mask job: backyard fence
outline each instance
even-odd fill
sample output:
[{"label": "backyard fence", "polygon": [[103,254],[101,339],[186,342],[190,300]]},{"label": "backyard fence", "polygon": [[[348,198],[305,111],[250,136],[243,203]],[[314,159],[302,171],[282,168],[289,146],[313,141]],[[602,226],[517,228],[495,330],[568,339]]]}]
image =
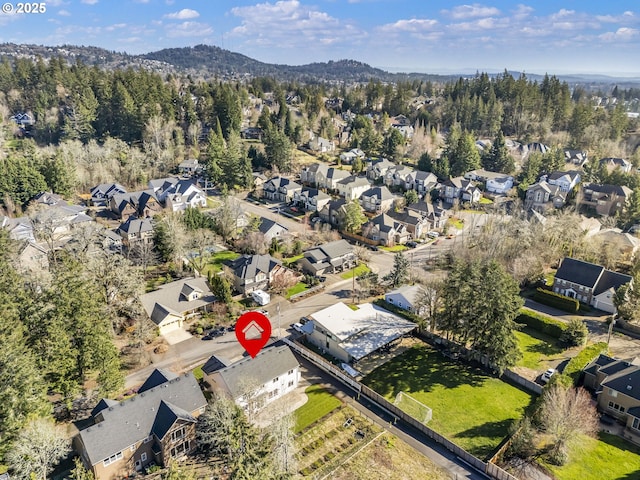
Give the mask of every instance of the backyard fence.
[{"label": "backyard fence", "polygon": [[293,295],[289,296],[289,301],[294,302],[323,290],[324,290],[325,286],[323,284],[319,284],[308,289]]},{"label": "backyard fence", "polygon": [[508,369],[504,371],[502,376],[519,385],[529,391],[538,395],[542,395],[543,387],[531,381]]},{"label": "backyard fence", "polygon": [[299,344],[283,338],[284,343],[317,366],[352,388],[358,393],[358,397],[362,395],[405,423],[441,445],[477,470],[484,472],[492,478],[499,480],[519,480],[495,464],[484,462],[428,427],[423,423],[405,412],[370,388],[347,375],[323,358]]}]

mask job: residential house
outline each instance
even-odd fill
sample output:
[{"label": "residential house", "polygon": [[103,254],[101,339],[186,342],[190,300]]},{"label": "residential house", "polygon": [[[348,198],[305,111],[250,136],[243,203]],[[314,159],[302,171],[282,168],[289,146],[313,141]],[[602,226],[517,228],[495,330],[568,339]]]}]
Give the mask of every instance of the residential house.
[{"label": "residential house", "polygon": [[161,193],[161,197],[165,203],[165,208],[173,212],[181,212],[189,208],[203,208],[207,206],[207,200],[204,191],[190,181],[181,181]]},{"label": "residential house", "polygon": [[113,195],[110,200],[110,207],[112,212],[119,218],[124,218],[133,215],[140,217],[150,217],[157,213],[161,212],[163,208],[157,197],[157,193],[150,189],[146,190]]},{"label": "residential house", "polygon": [[353,310],[342,302],[338,302],[309,316],[312,329],[305,339],[318,348],[343,362],[351,363],[356,362],[379,349],[390,344],[407,335],[416,328],[416,324],[400,317],[376,305],[368,303],[359,305],[357,310]]},{"label": "residential house", "polygon": [[174,185],[181,181],[180,177],[172,176],[173,177],[168,177],[156,179],[149,180],[148,186],[154,193],[166,191]]},{"label": "residential house", "polygon": [[343,196],[347,200],[352,200],[360,198],[361,195],[371,187],[369,180],[365,177],[351,175],[337,182],[337,188],[339,195]]},{"label": "residential house", "polygon": [[414,170],[407,176],[404,188],[407,190],[413,189],[420,195],[426,194],[435,188],[437,188],[439,184],[437,176],[431,172],[426,172],[418,170]]},{"label": "residential house", "polygon": [[[448,217],[448,211],[441,206],[423,201],[421,201],[416,203],[408,205],[405,209],[409,212],[414,212],[425,218],[429,222],[430,228],[427,230],[439,230],[445,227]],[[414,235],[414,238],[418,238],[422,235]]]},{"label": "residential house", "polygon": [[51,192],[42,192],[33,197],[31,201],[39,205],[50,206],[48,207],[57,206],[65,206],[69,204],[64,200],[62,196]]},{"label": "residential house", "polygon": [[611,185],[603,185],[592,183],[587,183],[582,185],[581,190],[581,195],[578,195],[577,200],[578,206],[585,206],[594,209],[597,214],[604,216],[614,216],[623,211],[631,195],[632,191],[627,186]]},{"label": "residential house", "polygon": [[216,299],[211,290],[205,277],[190,277],[161,285],[158,289],[140,296],[140,301],[149,317],[158,327],[160,335],[182,328],[184,320],[201,312],[209,312]]},{"label": "residential house", "polygon": [[282,265],[281,261],[269,255],[244,255],[234,260],[225,261],[225,265],[229,268],[230,272],[233,276],[233,289],[245,295],[249,294],[255,290],[267,290],[276,275],[285,273],[286,270]]},{"label": "residential house", "polygon": [[122,237],[122,245],[126,248],[130,250],[136,245],[141,244],[152,244],[154,241],[154,226],[152,221],[149,217],[142,218],[138,218],[132,215],[118,227],[117,232]]},{"label": "residential house", "polygon": [[396,198],[388,189],[386,186],[374,186],[361,194],[360,198],[360,202],[364,210],[371,213],[383,213],[391,209]]},{"label": "residential house", "polygon": [[384,177],[384,184],[390,187],[400,187],[407,190],[407,184],[412,185],[412,174],[416,171],[412,168],[408,167],[404,165],[396,165],[393,167],[388,169]]},{"label": "residential house", "polygon": [[321,219],[334,227],[339,229],[342,227],[346,214],[346,206],[347,202],[343,199],[339,199],[337,200],[331,200],[318,212]]},{"label": "residential house", "polygon": [[356,266],[356,258],[353,250],[353,246],[343,239],[312,248],[304,252],[303,257],[299,262],[303,271],[314,275],[321,276],[327,273],[339,272],[347,270]]},{"label": "residential house", "polygon": [[312,151],[320,153],[329,153],[335,151],[335,144],[331,141],[319,136],[314,136],[309,142],[309,147]]},{"label": "residential house", "polygon": [[415,314],[420,314],[422,309],[420,305],[419,305],[421,297],[425,294],[425,289],[419,285],[404,285],[385,294],[385,301],[392,305]]},{"label": "residential house", "polygon": [[565,257],[555,275],[553,287],[554,292],[580,301],[601,310],[611,313],[615,313],[614,296],[615,292],[619,287],[633,281],[631,276],[607,270],[602,266],[567,257]]},{"label": "residential house", "polygon": [[[426,235],[428,231],[432,230],[431,223],[427,217],[413,210],[406,209],[400,212],[391,211],[387,214],[395,221],[403,225],[410,236],[409,238],[418,239]],[[399,243],[406,243],[404,242],[396,242]]]},{"label": "residential house", "polygon": [[13,240],[26,240],[32,242],[36,242],[34,232],[33,223],[29,217],[11,218],[7,216],[0,216],[0,227],[8,231],[9,233],[9,237]]},{"label": "residential house", "polygon": [[365,156],[364,152],[358,148],[354,148],[347,152],[341,153],[339,157],[342,164],[350,165],[358,158],[363,159],[364,161]]},{"label": "residential house", "polygon": [[533,142],[528,144],[521,147],[522,149],[523,157],[532,153],[539,153],[544,155],[550,151],[550,147],[545,144],[538,142]]},{"label": "residential house", "polygon": [[350,177],[350,173],[348,171],[337,168],[332,167],[328,168],[326,172],[318,172],[317,177],[318,180],[317,185],[320,188],[325,188],[329,190],[338,190],[338,182],[347,178]]},{"label": "residential house", "polygon": [[640,247],[640,238],[630,233],[623,232],[621,229],[615,228],[608,228],[597,232],[593,237],[595,239],[601,242],[602,246],[606,248],[609,251],[621,254],[627,260],[632,260]]},{"label": "residential house", "polygon": [[560,208],[564,206],[566,201],[567,193],[563,191],[559,185],[551,185],[545,181],[541,181],[530,186],[526,192],[524,205],[527,210],[533,209],[543,211],[552,208]]},{"label": "residential house", "polygon": [[128,192],[125,187],[118,183],[106,183],[104,184],[100,184],[94,187],[90,190],[91,200],[91,204],[98,206],[105,206],[109,204],[111,197],[117,194],[123,194]]},{"label": "residential house", "polygon": [[263,187],[263,196],[269,200],[288,203],[292,201],[296,191],[299,192],[302,190],[302,186],[295,182],[285,177],[274,177],[266,182]]},{"label": "residential house", "polygon": [[511,175],[479,169],[468,172],[464,175],[465,179],[485,183],[485,191],[499,195],[506,195],[513,186],[514,179]]},{"label": "residential house", "polygon": [[123,246],[123,239],[119,232],[117,228],[115,229],[110,229],[104,228],[99,231],[99,235],[101,236],[101,243],[104,250],[109,251],[118,252],[122,252]]},{"label": "residential house", "polygon": [[583,167],[588,161],[588,154],[586,151],[576,150],[565,150],[564,153],[566,162],[576,166]]},{"label": "residential house", "polygon": [[460,176],[447,179],[442,185],[440,195],[445,203],[452,204],[457,200],[462,200],[463,202],[478,203],[482,195],[480,190],[471,181]]},{"label": "residential house", "polygon": [[392,217],[383,213],[373,218],[362,227],[362,233],[364,237],[386,246],[393,246],[397,244],[404,244],[412,237],[404,224],[397,221]]},{"label": "residential house", "polygon": [[629,173],[633,167],[632,163],[625,159],[609,157],[610,158],[604,158],[599,161],[600,166],[604,165],[606,168],[608,173],[612,173],[613,171],[618,170],[624,173]]},{"label": "residential house", "polygon": [[202,166],[199,163],[197,159],[188,159],[181,162],[178,166],[178,170],[180,174],[187,176],[192,176],[202,170]]},{"label": "residential house", "polygon": [[102,399],[92,411],[89,420],[90,426],[82,429],[73,440],[74,449],[79,455],[84,465],[93,475],[96,480],[110,480],[128,477],[142,471],[151,464],[165,466],[193,451],[197,447],[195,429],[197,418],[206,410],[207,402],[192,372],[178,376],[170,372],[155,370],[135,396],[121,401]]},{"label": "residential house", "polygon": [[225,395],[232,399],[243,409],[253,412],[257,411],[274,401],[297,389],[301,375],[298,362],[289,347],[285,346],[272,346],[262,349],[255,358],[246,357],[230,365],[212,370],[219,365],[210,365],[208,369],[209,373],[204,373],[204,381],[211,392]]},{"label": "residential house", "polygon": [[601,354],[584,369],[583,383],[586,388],[594,392],[597,397],[597,406],[600,411],[616,418],[625,425],[622,436],[635,443],[640,443],[640,365],[638,365],[638,359],[620,360]]},{"label": "residential house", "polygon": [[49,270],[49,249],[46,244],[34,242],[27,240],[23,240],[18,248],[17,263],[17,270],[24,274],[37,274]]},{"label": "residential house", "polygon": [[581,179],[580,172],[576,171],[556,171],[547,175],[543,175],[540,180],[545,180],[551,185],[556,185],[560,187],[561,191],[565,192],[569,192],[575,188],[579,183]]},{"label": "residential house", "polygon": [[311,212],[320,211],[331,199],[331,197],[325,193],[314,188],[307,187],[303,187],[301,191],[294,192],[293,203],[297,206]]},{"label": "residential house", "polygon": [[266,218],[262,217],[260,219],[260,223],[258,227],[258,231],[263,234],[265,242],[269,244],[275,238],[279,239],[285,237],[288,233],[288,229],[282,225],[276,222]]},{"label": "residential house", "polygon": [[366,175],[367,178],[373,181],[384,178],[389,168],[395,167],[395,164],[385,158],[379,158],[373,160],[367,164]]},{"label": "residential house", "polygon": [[314,163],[310,165],[303,167],[300,173],[300,179],[301,183],[305,185],[318,186],[318,175],[324,173],[326,177],[326,173],[329,168],[328,164],[322,163]]}]

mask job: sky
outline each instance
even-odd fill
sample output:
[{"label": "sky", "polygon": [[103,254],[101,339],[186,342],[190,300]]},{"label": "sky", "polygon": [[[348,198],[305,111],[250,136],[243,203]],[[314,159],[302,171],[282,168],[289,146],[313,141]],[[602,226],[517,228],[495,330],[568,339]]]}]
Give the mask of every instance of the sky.
[{"label": "sky", "polygon": [[446,73],[499,72],[505,69],[543,74],[591,73],[610,75],[640,75],[640,0],[538,0],[521,3],[504,0],[476,3],[436,0],[69,0],[48,0],[42,13],[15,13],[19,2],[0,0],[4,14],[0,12],[0,43],[30,43],[42,45],[89,45],[132,54],[146,53],[164,48],[205,44],[218,46],[264,62],[294,65],[331,60],[352,59],[391,71]]}]

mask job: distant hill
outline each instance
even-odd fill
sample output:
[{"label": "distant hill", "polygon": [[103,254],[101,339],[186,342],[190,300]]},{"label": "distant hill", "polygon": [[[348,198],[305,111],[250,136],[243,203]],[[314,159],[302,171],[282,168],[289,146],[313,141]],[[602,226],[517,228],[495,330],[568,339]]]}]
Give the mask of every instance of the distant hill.
[{"label": "distant hill", "polygon": [[[415,79],[438,82],[454,80],[460,77],[470,78],[475,75],[465,74],[440,75],[421,73],[392,73],[355,60],[346,60],[319,62],[296,66],[266,63],[251,58],[245,55],[209,45],[198,45],[193,47],[169,48],[141,55],[132,55],[91,46],[75,46],[71,45],[51,46],[0,43],[0,58],[5,57],[42,58],[63,57],[70,63],[81,62],[107,69],[126,68],[142,68],[164,74],[190,74],[209,79],[214,77],[226,79],[239,79],[258,76],[270,76],[280,80],[296,80],[309,83],[326,81],[333,82],[367,82],[370,78],[390,82]],[[640,84],[640,78],[611,77],[600,75],[577,75],[557,75],[560,79],[572,84],[580,84],[592,87],[617,84],[623,88]],[[542,80],[542,75],[527,73],[527,77],[533,80]],[[517,78],[521,72],[509,72]]]}]

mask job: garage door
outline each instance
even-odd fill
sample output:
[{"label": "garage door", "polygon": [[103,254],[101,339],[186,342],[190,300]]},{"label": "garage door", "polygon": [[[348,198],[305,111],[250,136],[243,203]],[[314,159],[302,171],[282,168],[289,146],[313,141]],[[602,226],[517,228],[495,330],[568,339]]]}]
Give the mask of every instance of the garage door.
[{"label": "garage door", "polygon": [[164,335],[170,332],[172,332],[180,329],[180,321],[177,320],[175,321],[167,324],[160,327],[159,330],[160,335]]}]

